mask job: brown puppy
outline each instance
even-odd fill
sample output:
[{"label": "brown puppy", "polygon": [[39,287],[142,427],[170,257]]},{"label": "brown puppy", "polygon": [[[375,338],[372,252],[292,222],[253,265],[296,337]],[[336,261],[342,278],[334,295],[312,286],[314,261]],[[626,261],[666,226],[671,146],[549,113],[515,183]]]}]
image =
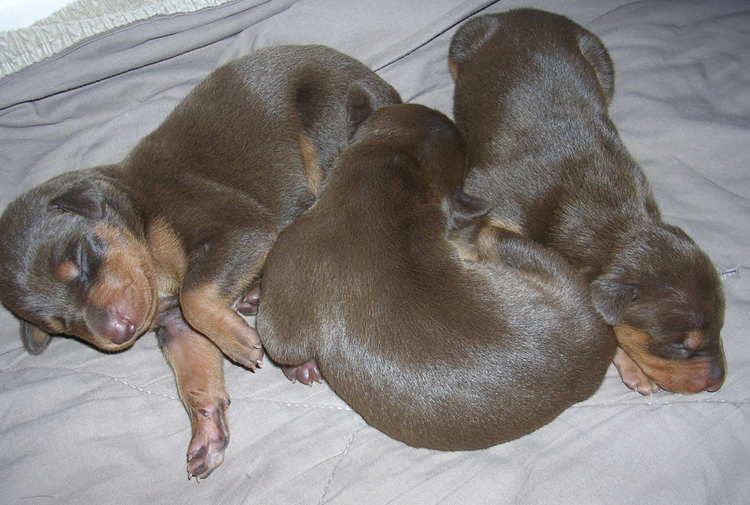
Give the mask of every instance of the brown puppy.
[{"label": "brown puppy", "polygon": [[457,128],[444,115],[422,106],[409,104],[383,107],[364,123],[332,169],[329,181],[315,205],[281,233],[266,262],[257,328],[269,357],[283,364],[297,365],[314,360],[332,388],[374,427],[410,445],[447,450],[477,449],[517,438],[551,421],[565,408],[588,397],[599,386],[616,345],[608,329],[589,303],[586,288],[562,258],[527,239],[485,225],[486,204],[468,197],[460,188],[468,167],[463,142]]},{"label": "brown puppy", "polygon": [[193,90],[155,131],[143,139],[121,163],[63,174],[27,192],[9,205],[0,220],[0,230],[7,239],[0,250],[0,295],[4,304],[22,319],[22,339],[29,352],[41,353],[54,333],[75,336],[109,352],[125,349],[147,330],[157,326],[161,344],[177,378],[179,393],[192,420],[193,438],[189,450],[188,474],[204,478],[221,462],[228,434],[223,412],[229,401],[224,389],[221,354],[213,344],[233,360],[253,370],[263,355],[257,334],[234,309],[252,307],[253,299],[238,300],[257,279],[268,250],[279,232],[313,202],[332,161],[363,117],[379,105],[401,101],[395,91],[360,62],[322,46],[282,46],[263,50],[219,68]]},{"label": "brown puppy", "polygon": [[724,313],[724,300],[719,277],[710,260],[682,230],[663,222],[644,174],[625,149],[606,111],[613,94],[614,79],[611,58],[597,37],[566,18],[541,11],[526,9],[479,17],[464,24],[455,35],[450,48],[450,65],[456,81],[454,110],[456,122],[468,140],[472,170],[467,182],[467,190],[492,202],[491,219],[505,226],[513,222],[520,232],[560,252],[589,280],[593,302],[604,319],[613,326],[620,346],[615,361],[626,385],[644,394],[655,392],[658,385],[673,392],[690,393],[718,390],[724,378],[724,362],[720,339]]}]

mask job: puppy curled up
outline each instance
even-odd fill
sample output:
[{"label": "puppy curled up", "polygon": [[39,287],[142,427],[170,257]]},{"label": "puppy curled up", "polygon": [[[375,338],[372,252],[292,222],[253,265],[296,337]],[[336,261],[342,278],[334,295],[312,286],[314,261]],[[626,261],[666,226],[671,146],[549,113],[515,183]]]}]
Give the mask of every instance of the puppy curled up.
[{"label": "puppy curled up", "polygon": [[125,349],[153,328],[177,379],[178,391],[192,422],[193,436],[188,449],[188,475],[203,478],[221,464],[229,435],[224,413],[230,402],[224,386],[222,353],[251,370],[260,364],[262,350],[255,330],[236,312],[257,306],[256,294],[245,295],[259,276],[266,255],[278,233],[314,201],[334,157],[350,138],[352,126],[381,104],[401,102],[397,92],[362,63],[324,46],[278,46],[265,48],[218,68],[197,86],[152,133],[142,139],[122,162],[64,173],[20,195],[5,210],[0,221],[0,231],[7,238],[0,249],[0,296],[4,305],[20,317],[24,346],[35,355],[45,350],[52,335],[74,336],[108,352]]},{"label": "puppy curled up", "polygon": [[463,192],[462,184],[468,168],[464,141],[452,122],[440,113],[417,104],[384,106],[364,122],[336,162],[318,201],[281,233],[267,259],[262,280],[263,296],[256,324],[267,354],[282,365],[301,366],[314,362],[330,386],[372,426],[409,445],[447,450],[478,449],[520,437],[551,421],[567,407],[590,396],[599,386],[615,347],[614,339],[589,302],[587,289],[560,256],[512,232],[488,225],[486,203]]},{"label": "puppy curled up", "polygon": [[664,222],[644,173],[628,152],[607,112],[614,93],[613,63],[604,45],[594,34],[563,16],[532,9],[520,9],[471,19],[458,30],[451,42],[449,60],[455,83],[454,117],[468,144],[471,168],[466,187],[492,204],[491,221],[501,223],[562,254],[588,282],[593,303],[605,321],[613,326],[620,347],[614,361],[627,387],[648,395],[662,388],[683,394],[718,390],[724,380],[725,367],[720,335],[724,320],[724,297],[719,276],[709,257],[681,228]]}]

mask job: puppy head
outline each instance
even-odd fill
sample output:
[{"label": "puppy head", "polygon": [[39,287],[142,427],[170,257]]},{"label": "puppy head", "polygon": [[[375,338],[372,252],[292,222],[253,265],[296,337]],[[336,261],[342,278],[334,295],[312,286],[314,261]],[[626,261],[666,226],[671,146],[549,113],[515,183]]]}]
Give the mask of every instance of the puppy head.
[{"label": "puppy head", "polygon": [[677,393],[692,393],[718,390],[723,381],[725,367],[720,335],[724,318],[724,298],[718,273],[708,258],[684,232],[676,227],[661,225],[634,235],[615,255],[606,272],[592,283],[592,299],[597,309],[607,322],[614,327],[618,343],[639,365],[643,371],[663,388]]},{"label": "puppy head", "polygon": [[52,335],[61,334],[77,337],[103,350],[116,351],[130,346],[136,337],[148,330],[155,313],[156,297],[151,259],[140,231],[133,226],[138,220],[134,209],[112,182],[89,171],[79,171],[57,177],[29,191],[10,204],[0,218],[0,229],[6,239],[0,251],[0,296],[3,304],[22,319],[21,337],[28,351],[36,355],[44,350]]},{"label": "puppy head", "polygon": [[457,82],[467,69],[471,70],[469,78],[483,86],[501,75],[508,74],[514,63],[522,61],[530,55],[559,62],[564,67],[570,65],[575,66],[580,78],[595,77],[588,82],[598,89],[605,104],[609,104],[614,93],[614,71],[610,56],[599,38],[589,31],[566,17],[536,9],[515,9],[508,12],[478,16],[463,24],[454,36],[450,44],[448,61],[451,74]]}]

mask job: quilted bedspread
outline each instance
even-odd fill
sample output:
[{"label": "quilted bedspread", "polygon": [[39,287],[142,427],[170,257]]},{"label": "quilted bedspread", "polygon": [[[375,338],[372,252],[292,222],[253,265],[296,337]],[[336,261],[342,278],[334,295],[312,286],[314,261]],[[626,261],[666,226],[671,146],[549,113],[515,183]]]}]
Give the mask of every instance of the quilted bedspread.
[{"label": "quilted bedspread", "polygon": [[409,2],[398,0],[234,0],[191,11],[152,16],[105,30],[0,79],[0,210],[23,191],[63,171],[119,161],[139,139],[152,130],[194,85],[220,64],[264,46],[292,43],[324,43],[360,59],[398,89],[405,101],[421,103],[451,114],[453,87],[446,60],[449,41],[459,23],[478,14],[530,5],[567,15],[601,37],[616,64],[616,93],[610,112],[627,147],[648,176],[666,221],[684,227],[720,268],[728,303],[723,337],[729,375],[721,391],[687,396],[661,392],[645,398],[625,388],[613,366],[598,392],[545,427],[516,441],[475,452],[441,452],[409,447],[371,428],[325,385],[293,385],[270,363],[255,375],[226,362],[227,387],[233,401],[229,411],[231,439],[223,466],[199,484],[185,478],[185,453],[190,436],[189,420],[176,394],[174,380],[151,332],[128,351],[105,355],[73,339],[55,338],[44,354],[32,357],[23,350],[14,316],[0,308],[0,503],[30,505],[57,504],[290,504],[518,505],[750,505],[750,269],[750,4],[741,0],[574,0],[520,1],[444,0]]}]

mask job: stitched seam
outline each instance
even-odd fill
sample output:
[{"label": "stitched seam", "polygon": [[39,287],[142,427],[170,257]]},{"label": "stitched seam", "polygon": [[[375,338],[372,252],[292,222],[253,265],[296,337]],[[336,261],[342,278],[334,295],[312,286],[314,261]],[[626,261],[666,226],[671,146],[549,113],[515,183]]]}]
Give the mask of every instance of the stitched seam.
[{"label": "stitched seam", "polygon": [[[56,370],[62,370],[79,375],[91,375],[100,377],[111,380],[115,382],[126,386],[134,390],[150,395],[164,398],[172,400],[180,400],[176,396],[172,396],[167,394],[155,392],[138,385],[133,384],[122,378],[113,376],[99,372],[86,370],[81,370],[72,368],[64,367],[34,366],[22,368],[25,369]],[[18,369],[14,370],[5,369],[5,370],[0,371],[0,374],[11,373],[19,371]]]},{"label": "stitched seam", "polygon": [[634,401],[587,403],[573,405],[568,408],[611,407],[652,407],[674,406],[685,405],[712,404],[721,405],[723,404],[737,406],[750,404],[750,399],[746,399],[739,400],[721,400],[717,399],[703,400],[692,400],[664,401],[652,401],[644,399],[642,402]]},{"label": "stitched seam", "polygon": [[320,498],[317,505],[322,505],[324,502],[332,484],[334,478],[340,466],[353,446],[356,436],[362,428],[361,425],[359,428],[355,426],[345,448],[343,450],[338,456],[338,460],[335,464],[327,480]]},{"label": "stitched seam", "polygon": [[[132,383],[122,378],[113,376],[99,372],[63,367],[34,366],[23,368],[28,369],[63,370],[71,373],[81,375],[92,375],[108,379],[128,387],[134,390],[154,396],[174,400],[181,400],[176,396],[152,391],[143,387]],[[325,409],[352,412],[351,407],[336,405],[317,405],[306,403],[301,403],[276,400],[265,398],[243,397],[232,397],[232,401],[255,401],[272,403],[289,407],[316,409]],[[0,374],[5,373],[12,373],[19,370],[1,370]]]},{"label": "stitched seam", "polygon": [[122,384],[130,388],[140,392],[146,393],[149,395],[156,396],[173,400],[179,400],[177,397],[162,393],[153,392],[142,387],[132,384],[128,382],[123,379],[109,376],[102,374],[95,374],[105,377],[109,378],[115,382]]},{"label": "stitched seam", "polygon": [[300,408],[321,409],[336,410],[348,412],[354,412],[351,408],[346,406],[330,405],[319,405],[304,403],[290,402],[265,398],[243,397],[237,398],[233,397],[232,401],[238,400],[253,401],[272,403],[285,406]]},{"label": "stitched seam", "polygon": [[[720,405],[725,404],[739,406],[750,404],[750,397],[737,400],[708,399],[702,400],[685,400],[669,401],[665,400],[655,401],[644,399],[640,401],[595,402],[586,402],[573,405],[568,408],[597,408],[631,406],[641,407],[646,406],[653,406],[657,407],[681,405],[712,404]],[[128,382],[124,379],[99,372],[83,370],[65,367],[37,366],[26,366],[22,369],[63,370],[77,374],[84,375],[88,374],[106,378],[140,392],[173,400],[178,400],[178,398],[167,394],[154,392],[137,385]],[[242,397],[233,397],[232,401],[260,401],[294,407],[337,410],[344,411],[352,411],[351,407],[332,405],[317,405],[302,403],[288,402],[264,398]],[[21,369],[5,369],[0,371],[1,374],[18,372]]]}]

